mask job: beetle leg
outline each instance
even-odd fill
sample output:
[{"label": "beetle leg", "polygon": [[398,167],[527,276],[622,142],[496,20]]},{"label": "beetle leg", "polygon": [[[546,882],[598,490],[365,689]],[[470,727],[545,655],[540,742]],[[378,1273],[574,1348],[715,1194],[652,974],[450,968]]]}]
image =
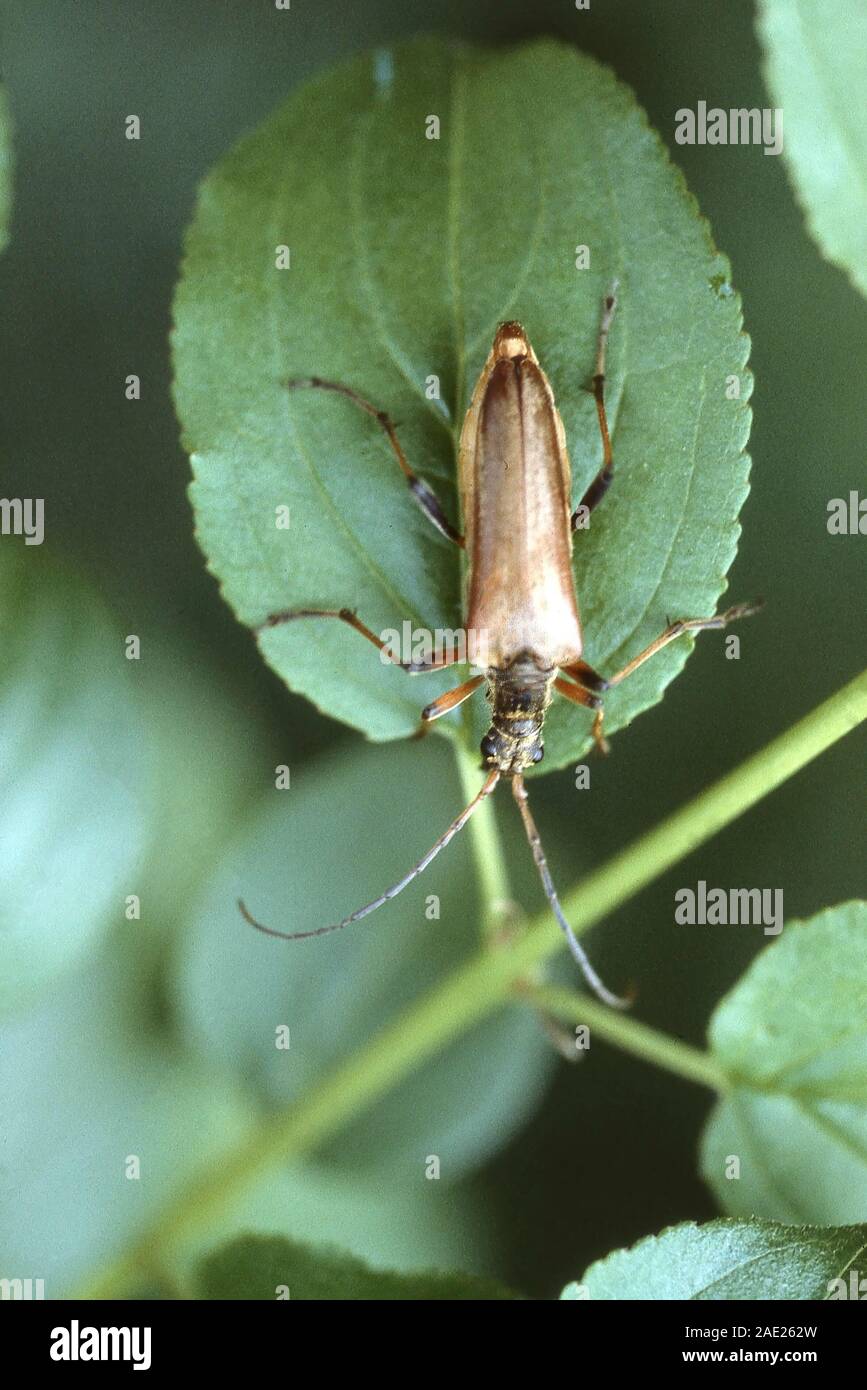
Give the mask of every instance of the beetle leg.
[{"label": "beetle leg", "polygon": [[[602,733],[604,710],[601,698],[581,685],[576,684],[558,677],[554,681],[554,688],[572,702],[595,711],[595,716],[592,728],[592,734],[600,753],[607,754],[610,748]],[[585,663],[577,663],[575,667],[565,668],[570,675]],[[598,680],[603,680],[592,672],[592,668],[586,667],[587,671]],[[601,688],[605,688],[606,683],[602,682]]]},{"label": "beetle leg", "polygon": [[465,547],[465,538],[449,522],[439,501],[432,489],[414,473],[410,467],[397,437],[396,427],[386,412],[380,411],[355,391],[341,384],[316,377],[290,380],[284,383],[287,389],[311,388],[332,391],[344,396],[376,420],[386,435],[414,499],[427,518],[441,534],[461,547]]},{"label": "beetle leg", "polygon": [[574,703],[586,708],[597,710],[602,703],[599,697],[590,691],[560,677],[556,677],[553,683],[555,689]]},{"label": "beetle leg", "polygon": [[735,605],[722,613],[708,618],[679,620],[669,624],[660,636],[612,677],[604,678],[583,660],[562,669],[577,685],[558,678],[554,682],[555,688],[574,702],[596,710],[592,733],[600,752],[608,753],[609,746],[603,734],[604,710],[601,699],[593,698],[592,692],[601,693],[619,684],[659,651],[685,633],[713,629],[722,629],[735,620],[755,614],[763,605],[762,599],[755,602]]},{"label": "beetle leg", "polygon": [[444,693],[423,709],[421,716],[424,726],[457,707],[472,695],[486,679],[484,673],[472,677],[457,687]]},{"label": "beetle leg", "polygon": [[610,683],[585,661],[579,660],[562,668],[570,678],[585,689],[597,694],[604,692]]},{"label": "beetle leg", "polygon": [[256,626],[255,631],[259,632],[301,618],[336,618],[347,624],[369,641],[396,666],[412,674],[424,673],[446,668],[457,663],[461,658],[450,653],[442,653],[430,662],[413,661],[405,662],[398,660],[391,652],[387,644],[360,620],[352,610],[344,608],[339,610],[318,610],[310,609],[284,610],[272,613],[261,623]]},{"label": "beetle leg", "polygon": [[733,606],[721,613],[708,618],[684,619],[669,624],[661,635],[618,672],[607,680],[608,688],[619,684],[659,651],[685,633],[714,629],[722,629],[735,620],[755,614],[763,607],[762,600],[751,603],[744,603]]},{"label": "beetle leg", "polygon": [[600,502],[609,488],[613,475],[614,462],[605,406],[604,391],[606,378],[605,373],[605,364],[608,335],[616,307],[616,282],[604,299],[597,345],[597,354],[592,384],[603,447],[603,463],[600,471],[583,496],[580,506],[573,512],[571,522],[573,531],[578,527],[585,513],[589,514]]}]

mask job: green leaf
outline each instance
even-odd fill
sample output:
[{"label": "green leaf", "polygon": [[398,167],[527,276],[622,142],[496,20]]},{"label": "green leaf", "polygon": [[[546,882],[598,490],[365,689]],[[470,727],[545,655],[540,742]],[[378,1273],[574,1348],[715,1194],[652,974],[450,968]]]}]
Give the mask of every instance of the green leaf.
[{"label": "green leaf", "polygon": [[864,74],[867,69],[867,13],[863,6],[840,4],[833,0],[759,0],[758,31],[765,50],[765,77],[773,101],[785,113],[783,154],[812,236],[827,259],[845,270],[862,293],[867,293],[867,108],[863,99]]},{"label": "green leaf", "polygon": [[561,1297],[572,1301],[581,1298],[612,1300],[825,1300],[833,1293],[832,1280],[847,1278],[850,1267],[862,1260],[867,1246],[867,1225],[831,1228],[785,1226],[769,1222],[720,1219],[701,1226],[687,1222],[642,1240],[629,1250],[618,1250],[588,1267],[580,1284],[568,1284]]},{"label": "green leaf", "polygon": [[374,1270],[365,1263],[341,1251],[311,1247],[283,1239],[248,1236],[235,1241],[209,1257],[200,1267],[200,1287],[203,1298],[221,1300],[275,1299],[348,1301],[381,1300],[502,1300],[516,1297],[500,1285],[468,1275],[445,1275],[433,1272],[410,1274]]},{"label": "green leaf", "polygon": [[[682,181],[631,95],[605,67],[549,39],[510,50],[478,50],[426,39],[360,57],[302,89],[216,167],[202,187],[175,303],[176,400],[194,470],[192,493],[200,544],[239,620],[253,626],[274,610],[296,606],[354,607],[372,629],[460,627],[460,557],[415,508],[381,430],[336,394],[285,390],[286,379],[318,375],[350,385],[396,419],[406,455],[456,519],[455,446],[467,400],[501,319],[521,318],[552,381],[565,422],[577,501],[600,467],[601,448],[593,401],[585,387],[592,371],[601,297],[617,276],[621,300],[610,343],[610,406],[617,462],[617,481],[587,530],[576,534],[575,565],[590,662],[611,673],[661,631],[668,617],[712,613],[737,547],[739,510],[747,493],[748,345],[728,270]],[[343,623],[313,620],[269,629],[259,639],[265,658],[290,686],[378,741],[410,735],[424,703],[462,678],[451,671],[413,679],[385,664]],[[615,729],[658,700],[687,657],[690,641],[675,643],[611,695],[607,728]],[[589,717],[560,701],[548,715],[546,768],[562,766],[588,746]],[[480,736],[486,706],[478,697],[463,724],[458,715],[443,720],[438,732]],[[577,245],[590,246],[591,269],[575,269]],[[291,269],[275,269],[275,248],[290,247]],[[440,117],[440,140],[425,139],[426,117]],[[425,381],[436,375],[443,399],[426,400]],[[275,526],[276,507],[290,507],[289,529]],[[726,398],[729,377],[740,383],[740,399]]]},{"label": "green leaf", "polygon": [[3,873],[0,882],[0,1013],[26,1005],[61,973],[80,960],[112,922],[123,925],[126,895],[141,893],[139,874],[154,804],[147,745],[141,738],[139,714],[121,634],[115,630],[99,601],[68,575],[34,558],[21,539],[19,550],[4,548],[0,568],[0,810]]},{"label": "green leaf", "polygon": [[[461,792],[448,751],[435,741],[391,749],[342,750],[291,771],[291,788],[268,792],[259,812],[228,847],[180,940],[173,993],[184,1038],[200,1057],[242,1072],[266,1101],[285,1107],[382,1029],[394,1015],[477,949],[478,909],[467,840],[456,840],[444,859],[373,918],[314,941],[287,943],[261,936],[244,924],[235,904],[240,895],[260,919],[281,929],[301,930],[341,919],[353,908],[372,899],[420,857],[460,807]],[[426,1063],[345,1130],[327,1151],[333,1162],[356,1173],[363,1166],[436,1189],[441,1183],[424,1181],[427,1156],[439,1157],[443,1185],[476,1166],[517,1129],[535,1109],[557,1057],[531,1013],[517,1004],[504,1009]],[[347,809],[355,818],[351,839],[334,835],[335,807]],[[411,794],[423,785],[424,798]]]},{"label": "green leaf", "polygon": [[[755,1214],[784,1221],[844,1224],[863,1219],[867,1210],[867,903],[853,902],[825,910],[812,919],[787,923],[781,936],[758,956],[742,979],[717,1007],[708,1029],[712,1051],[732,1079],[732,1088],[716,1105],[702,1141],[702,1172],[724,1208],[736,1215]],[[730,1177],[733,1157],[739,1160],[739,1177]]]}]

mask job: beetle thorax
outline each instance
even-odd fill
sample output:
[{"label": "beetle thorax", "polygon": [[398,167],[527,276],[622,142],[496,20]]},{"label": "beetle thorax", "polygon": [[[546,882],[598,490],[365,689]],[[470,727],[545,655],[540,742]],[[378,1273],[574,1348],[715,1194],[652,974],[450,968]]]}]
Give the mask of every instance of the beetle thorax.
[{"label": "beetle thorax", "polygon": [[521,654],[506,669],[492,668],[488,670],[488,699],[492,708],[491,726],[480,744],[484,767],[498,768],[503,775],[514,775],[539,762],[544,754],[542,731],[546,711],[551,698],[551,687],[556,672],[554,668],[541,668],[531,654]]}]

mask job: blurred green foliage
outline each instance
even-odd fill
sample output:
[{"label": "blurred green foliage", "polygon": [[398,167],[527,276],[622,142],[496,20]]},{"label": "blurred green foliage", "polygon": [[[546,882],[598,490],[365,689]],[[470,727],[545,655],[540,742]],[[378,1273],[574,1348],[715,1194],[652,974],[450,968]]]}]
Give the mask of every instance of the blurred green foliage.
[{"label": "blurred green foliage", "polygon": [[867,293],[867,189],[864,172],[867,161],[867,103],[864,99],[867,67],[867,10],[862,6],[839,6],[824,0],[759,0],[759,33],[765,52],[765,71],[772,98],[785,113],[784,155],[811,231],[825,256],[846,270],[863,293]]},{"label": "blurred green foliage", "polygon": [[[556,877],[565,885],[791,722],[857,671],[865,579],[858,538],[827,536],[826,504],[863,480],[864,428],[854,368],[863,344],[865,305],[811,244],[780,163],[754,147],[673,147],[674,112],[700,99],[727,106],[766,106],[750,5],[738,0],[719,10],[679,0],[652,7],[628,0],[577,12],[555,1],[410,4],[389,0],[352,10],[331,0],[283,12],[239,3],[38,5],[26,0],[4,14],[3,66],[16,126],[16,189],[11,241],[0,264],[3,495],[46,498],[46,543],[17,552],[1,583],[23,563],[28,592],[4,621],[3,710],[17,709],[23,736],[39,742],[15,783],[28,815],[2,830],[21,846],[47,813],[42,836],[80,880],[46,940],[35,941],[32,917],[15,965],[38,1000],[6,1021],[2,1043],[4,1160],[0,1244],[4,1272],[47,1277],[52,1295],[111,1257],[197,1166],[246,1133],[264,1104],[292,1093],[257,1029],[256,990],[302,991],[301,965],[271,954],[239,924],[232,940],[232,887],[255,861],[255,833],[298,835],[274,801],[274,767],[285,762],[322,817],[319,843],[289,845],[309,862],[311,911],[351,877],[353,889],[393,851],[399,873],[409,839],[421,846],[458,791],[437,747],[367,749],[283,688],[219,598],[195,545],[185,491],[189,473],[170,405],[168,335],[172,289],[197,182],[238,136],[258,124],[298,81],[355,50],[431,29],[494,43],[551,30],[601,58],[632,86],[697,194],[744,298],[756,381],[753,486],[732,583],[739,594],[765,593],[769,611],[743,635],[739,663],[702,644],[664,701],[618,739],[611,760],[592,769],[592,795],[576,792],[568,774],[539,782],[536,808]],[[595,1258],[675,1221],[712,1216],[715,1202],[696,1174],[695,1149],[708,1098],[625,1057],[598,1048],[581,1068],[560,1068],[534,1121],[473,1176],[453,1186],[424,1180],[422,1151],[405,1179],[333,1149],[252,1193],[207,1233],[209,1240],[251,1229],[341,1242],[376,1265],[486,1271],[525,1291],[551,1293]],[[692,881],[783,886],[789,917],[856,895],[864,852],[852,824],[863,781],[851,738],[615,916],[593,941],[595,960],[612,978],[639,977],[642,1016],[676,1035],[698,1040],[707,1015],[760,944],[757,932],[675,928],[673,889]],[[458,951],[475,906],[458,845],[406,908],[330,949],[317,965],[322,1034],[335,1043],[342,1010],[363,1034],[379,999],[413,990],[425,939],[444,925],[423,919],[423,891],[453,895],[462,915],[437,949]],[[505,1025],[496,1075],[514,1066],[526,1117],[540,1099],[535,1046]],[[454,1125],[468,1164],[489,1154],[499,1095]],[[539,902],[532,868],[510,817],[514,895],[529,907]],[[115,907],[106,910],[92,881],[110,839]],[[49,899],[65,880],[46,854],[44,883],[28,889]],[[279,909],[280,867],[269,861],[263,901]],[[124,920],[125,893],[141,894],[141,921]],[[350,1142],[370,1154],[377,1137],[360,1123]],[[51,790],[27,801],[42,758]],[[141,635],[142,660],[126,662],[123,637]],[[123,809],[133,800],[146,814],[126,835]],[[142,116],[142,140],[124,139],[126,114]],[[128,373],[142,377],[142,400],[124,398]],[[141,1157],[141,1180],[125,1177],[128,1155]],[[200,1250],[178,1251],[179,1278]],[[354,872],[332,869],[340,849]]]},{"label": "blurred green foliage", "polygon": [[71,967],[91,948],[140,875],[153,808],[146,745],[141,736],[141,716],[125,668],[122,644],[95,596],[77,592],[68,579],[43,562],[36,584],[20,539],[15,550],[0,551],[0,639],[4,658],[0,688],[0,836],[3,847],[3,875],[0,890],[0,1013],[23,1008],[58,975]]}]

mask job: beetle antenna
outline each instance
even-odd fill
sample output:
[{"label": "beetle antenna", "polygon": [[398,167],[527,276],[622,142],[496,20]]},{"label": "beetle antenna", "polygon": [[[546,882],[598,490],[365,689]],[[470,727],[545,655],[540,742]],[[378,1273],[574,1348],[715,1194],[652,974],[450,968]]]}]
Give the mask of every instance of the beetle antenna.
[{"label": "beetle antenna", "polygon": [[527,792],[521,774],[515,774],[512,779],[512,790],[520,811],[528,841],[547,897],[555,917],[564,934],[571,953],[592,991],[606,1004],[621,1010],[629,1008],[633,1001],[631,997],[621,997],[608,990],[594,969],[586,953],[580,944],[564,914],[555,889],[536,825],[529,807]]},{"label": "beetle antenna", "polygon": [[274,929],[253,918],[242,899],[238,899],[238,907],[245,920],[252,926],[265,934],[287,940],[300,940],[323,935],[340,929],[365,917],[399,894],[408,885],[421,874],[442,849],[456,836],[470,818],[481,802],[493,792],[499,779],[499,770],[494,768],[477,794],[455,819],[427,853],[396,883],[370,903],[356,910],[340,922],[310,930],[298,932],[286,932]]}]

